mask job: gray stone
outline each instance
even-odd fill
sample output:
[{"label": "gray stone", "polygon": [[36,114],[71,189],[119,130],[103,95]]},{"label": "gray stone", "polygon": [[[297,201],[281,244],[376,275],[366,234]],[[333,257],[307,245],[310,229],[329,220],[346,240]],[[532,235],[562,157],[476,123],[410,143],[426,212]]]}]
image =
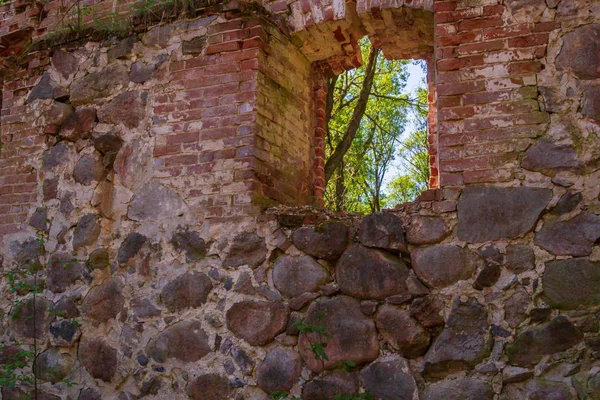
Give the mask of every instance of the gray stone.
[{"label": "gray stone", "polygon": [[109,345],[107,342],[100,338],[89,338],[85,337],[80,341],[78,356],[80,362],[92,377],[106,382],[110,382],[116,373],[117,367],[117,350]]},{"label": "gray stone", "polygon": [[207,374],[199,376],[187,385],[186,392],[192,400],[222,400],[229,399],[232,392],[231,386],[227,378],[216,374]]},{"label": "gray stone", "polygon": [[600,85],[588,85],[584,87],[583,92],[584,96],[581,111],[582,115],[591,119],[597,122],[600,122]]},{"label": "gray stone", "polygon": [[73,235],[73,241],[72,245],[74,250],[94,244],[97,240],[101,232],[101,216],[96,214],[86,214],[78,222]]},{"label": "gray stone", "polygon": [[136,128],[145,116],[145,109],[147,93],[136,91],[127,91],[116,96],[110,101],[102,106],[98,111],[98,118],[100,122],[111,124],[122,124],[128,128]]},{"label": "gray stone", "polygon": [[137,60],[132,66],[130,78],[132,82],[137,83],[143,83],[151,79],[154,74],[156,70],[156,66],[153,64],[147,64],[140,60]]},{"label": "gray stone", "polygon": [[92,319],[101,322],[106,322],[118,315],[123,309],[125,300],[122,294],[121,283],[116,279],[110,279],[105,281],[101,284],[92,288],[83,300],[82,309],[82,313]]},{"label": "gray stone", "polygon": [[516,274],[518,274],[535,269],[535,255],[532,248],[526,245],[514,244],[516,245],[509,245],[506,250],[505,265],[509,270]]},{"label": "gray stone", "polygon": [[552,354],[566,350],[572,347],[578,343],[583,339],[583,335],[565,316],[557,316],[551,321],[540,326],[529,329],[519,334],[513,343],[507,346],[506,352],[510,364],[525,367],[530,367],[534,365],[538,362],[546,355]]},{"label": "gray stone", "polygon": [[521,382],[529,379],[534,376],[534,371],[531,369],[524,368],[512,366],[506,366],[502,371],[502,380],[503,384],[507,384]]},{"label": "gray stone", "polygon": [[168,45],[173,29],[173,25],[168,24],[166,25],[159,25],[154,27],[147,32],[142,38],[142,43],[147,46],[151,46],[160,48],[164,48]]},{"label": "gray stone", "polygon": [[92,388],[85,388],[83,389],[82,389],[79,395],[78,400],[102,400],[102,396],[101,396],[100,392]]},{"label": "gray stone", "polygon": [[323,298],[318,302],[314,302],[310,305],[306,314],[306,323],[317,326],[323,326],[324,331],[333,337],[327,339],[327,345],[325,351],[329,359],[322,362],[315,360],[314,354],[310,350],[310,343],[320,340],[318,333],[300,333],[298,349],[308,368],[314,372],[320,372],[325,367],[326,369],[341,361],[352,361],[359,364],[375,360],[379,354],[379,344],[374,322],[362,313],[359,301],[348,296],[338,296],[331,299]]},{"label": "gray stone", "polygon": [[112,48],[107,51],[107,54],[109,62],[119,59],[125,59],[131,54],[134,45],[138,40],[137,36],[133,35],[124,39],[120,41]]},{"label": "gray stone", "polygon": [[223,266],[227,268],[236,268],[243,265],[248,265],[253,268],[257,267],[265,261],[268,250],[267,249],[264,239],[252,232],[246,232],[236,235],[230,246],[229,252],[223,261]]},{"label": "gray stone", "polygon": [[600,24],[589,24],[577,28],[562,37],[563,43],[561,51],[556,60],[556,66],[558,70],[569,70],[573,72],[578,79],[593,79],[600,78],[600,71],[597,66],[600,65]]},{"label": "gray stone", "polygon": [[129,81],[129,75],[125,65],[112,65],[98,72],[90,73],[80,78],[74,80],[71,86],[70,99],[72,104],[76,106],[82,104],[89,103],[99,98],[106,97],[115,92],[122,87],[126,87]]},{"label": "gray stone", "polygon": [[45,73],[42,77],[38,84],[33,88],[27,98],[26,103],[30,103],[36,100],[41,99],[55,99],[64,97],[66,94],[65,90],[58,85],[55,81],[53,81],[48,73]]},{"label": "gray stone", "polygon": [[553,220],[547,221],[539,232],[536,233],[535,239],[535,243],[546,250],[555,255],[571,255],[577,257],[587,256],[591,254],[594,244],[600,237],[600,216],[589,213],[583,213],[567,221]]},{"label": "gray stone", "polygon": [[102,180],[104,176],[104,167],[101,159],[95,155],[87,154],[79,159],[74,167],[73,176],[75,181],[85,186],[89,185],[95,181],[97,182]]},{"label": "gray stone", "polygon": [[525,187],[506,188],[492,187],[466,187],[463,191],[458,204],[458,236],[460,240],[477,243],[505,238],[515,238],[529,232],[534,226],[541,213],[545,208],[552,197],[552,191],[548,189]]},{"label": "gray stone", "polygon": [[412,400],[418,398],[418,389],[410,370],[408,362],[404,358],[397,357],[395,358],[383,358],[372,363],[365,368],[360,373],[360,379],[365,387],[365,391],[375,398],[383,400]]},{"label": "gray stone", "polygon": [[302,360],[299,354],[291,349],[274,347],[270,350],[267,355],[258,368],[256,380],[259,387],[264,391],[269,394],[280,391],[289,391],[293,386],[300,376],[302,368]]},{"label": "gray stone", "polygon": [[430,341],[430,335],[415,319],[410,316],[409,312],[401,309],[395,306],[385,304],[381,306],[377,312],[375,319],[378,331],[389,344],[402,356],[408,358],[415,358],[421,356],[427,351]]},{"label": "gray stone", "polygon": [[334,371],[324,376],[322,379],[317,377],[305,384],[302,393],[302,400],[338,400],[340,395],[355,395],[358,393],[359,385],[358,378],[356,374],[343,371]]},{"label": "gray stone", "polygon": [[133,310],[135,317],[141,319],[146,319],[156,317],[161,315],[161,311],[154,305],[150,299],[144,298],[135,298],[131,300],[131,306]]},{"label": "gray stone", "polygon": [[600,262],[593,262],[586,258],[574,259],[558,260],[547,262],[545,270],[542,276],[543,294],[542,294],[545,301],[554,308],[563,309],[575,309],[579,307],[594,306],[600,305]]},{"label": "gray stone", "polygon": [[404,235],[403,223],[401,218],[396,215],[385,212],[380,213],[374,213],[363,218],[359,233],[359,239],[362,244],[369,247],[375,247],[392,250],[406,251],[406,241]]},{"label": "gray stone", "polygon": [[[574,192],[569,190],[562,196],[557,204],[551,211],[554,215],[562,215],[570,212],[574,210],[577,206],[583,199],[583,195],[579,192]],[[600,93],[600,86],[598,89]]]},{"label": "gray stone", "polygon": [[49,290],[54,293],[63,293],[71,286],[76,284],[78,280],[83,280],[85,273],[85,267],[77,260],[68,253],[55,253],[50,257],[47,268],[47,276],[46,285]]},{"label": "gray stone", "polygon": [[275,287],[280,293],[289,298],[296,297],[308,292],[317,292],[321,286],[329,282],[330,279],[329,274],[323,267],[312,258],[308,256],[295,256],[283,255],[277,259],[273,267],[273,282]]},{"label": "gray stone", "polygon": [[442,377],[451,373],[473,367],[490,354],[492,340],[489,332],[488,315],[486,309],[474,298],[470,298],[465,302],[461,302],[459,298],[454,302],[443,331],[437,338],[425,356],[423,372],[426,376]]},{"label": "gray stone", "polygon": [[73,319],[79,317],[80,315],[79,309],[71,297],[64,296],[54,305],[53,310],[53,314],[65,319]]},{"label": "gray stone", "polygon": [[235,362],[243,373],[246,375],[251,375],[254,368],[255,364],[254,360],[243,351],[236,348],[232,348],[231,352]]},{"label": "gray stone", "polygon": [[55,384],[61,381],[68,376],[74,365],[74,361],[70,354],[61,353],[57,348],[49,348],[36,357],[34,365],[34,372],[36,377],[41,380]]},{"label": "gray stone", "polygon": [[522,162],[522,167],[532,171],[544,171],[559,168],[568,168],[581,166],[579,160],[578,162],[576,149],[570,144],[559,143],[550,138],[544,137],[528,148]]},{"label": "gray stone", "polygon": [[409,273],[407,266],[400,258],[381,250],[368,248],[360,245],[353,245],[346,250],[336,264],[336,278],[341,291],[346,294],[362,299],[377,299],[382,300],[389,296],[409,294],[406,283]]},{"label": "gray stone", "polygon": [[78,69],[78,61],[76,57],[71,54],[64,51],[59,50],[55,50],[52,55],[52,64],[55,69],[62,75],[64,79],[68,79],[72,75],[76,73]]},{"label": "gray stone", "polygon": [[110,153],[115,153],[119,151],[123,145],[123,141],[120,137],[113,133],[108,133],[93,137],[93,142],[95,149],[99,152],[104,155]]},{"label": "gray stone", "polygon": [[52,345],[62,347],[70,347],[78,340],[80,336],[80,332],[77,325],[71,320],[64,319],[53,323],[49,326],[50,337]]},{"label": "gray stone", "polygon": [[60,138],[73,142],[91,137],[91,133],[90,132],[96,124],[97,120],[96,109],[89,107],[87,108],[79,108],[74,112],[68,115],[62,125],[58,133]]},{"label": "gray stone", "polygon": [[183,228],[179,227],[177,231],[173,235],[171,242],[176,249],[185,252],[187,261],[189,262],[198,261],[204,258],[210,247],[203,238],[201,238],[198,232],[189,230],[189,227]]},{"label": "gray stone", "polygon": [[44,232],[47,231],[48,225],[48,220],[47,209],[45,208],[38,207],[32,215],[29,220],[29,225],[36,229],[36,230]]},{"label": "gray stone", "polygon": [[406,238],[409,243],[418,245],[439,243],[450,233],[443,218],[439,217],[421,216],[416,216],[411,219],[411,222],[406,229]]},{"label": "gray stone", "polygon": [[127,215],[129,219],[136,221],[141,221],[152,220],[156,222],[161,220],[170,219],[185,214],[186,206],[182,198],[174,191],[165,187],[159,183],[154,182],[145,185],[137,192],[129,206]]},{"label": "gray stone", "polygon": [[43,153],[42,161],[43,169],[52,169],[68,161],[69,153],[69,149],[65,143],[59,142],[48,150]]},{"label": "gray stone", "polygon": [[131,232],[121,244],[119,248],[117,258],[118,262],[122,265],[127,263],[131,259],[137,255],[147,240],[146,236],[143,235],[136,232]]},{"label": "gray stone", "polygon": [[427,387],[422,398],[424,400],[438,400],[442,399],[449,400],[494,400],[494,392],[490,384],[484,381],[470,377],[466,377],[453,380],[444,381],[431,384]]},{"label": "gray stone", "polygon": [[338,222],[333,222],[327,221],[316,227],[302,227],[295,230],[291,237],[292,243],[300,250],[315,257],[332,260],[338,259],[348,245],[348,239],[349,231],[345,224]]},{"label": "gray stone", "polygon": [[182,321],[168,328],[152,339],[151,339],[146,348],[146,353],[157,362],[162,363],[166,362],[169,358],[175,358],[184,362],[196,362],[204,357],[212,351],[208,342],[208,336],[202,328],[200,321]]},{"label": "gray stone", "polygon": [[227,327],[235,336],[245,340],[245,341],[254,346],[263,346],[273,341],[274,337],[285,330],[289,317],[289,311],[285,305],[280,302],[268,301],[242,301],[232,305],[226,313]]},{"label": "gray stone", "polygon": [[472,286],[477,290],[483,290],[483,288],[490,287],[494,285],[498,280],[500,278],[502,269],[500,265],[492,263],[485,265],[477,276]]},{"label": "gray stone", "polygon": [[414,249],[411,253],[411,262],[413,269],[418,277],[429,286],[435,288],[442,288],[453,284],[461,280],[465,280],[470,279],[476,269],[476,262],[475,258],[467,248],[463,248],[453,245],[435,245],[433,246]]},{"label": "gray stone", "polygon": [[36,296],[36,299],[30,298],[22,300],[11,309],[9,316],[9,325],[13,332],[19,336],[24,338],[42,340],[46,337],[49,325],[52,319],[49,312],[52,308],[53,304],[47,299]]},{"label": "gray stone", "polygon": [[161,293],[161,300],[166,307],[171,312],[177,312],[189,308],[197,308],[206,303],[209,294],[213,287],[211,280],[205,274],[198,272],[191,273],[187,272],[167,284],[163,289]]},{"label": "gray stone", "polygon": [[[43,200],[48,201],[57,198],[58,194],[58,190],[59,178],[55,177],[56,178],[45,179],[43,182],[43,189],[42,187],[43,195]],[[46,154],[45,152],[43,160],[46,161]]]},{"label": "gray stone", "polygon": [[511,328],[515,328],[525,320],[528,316],[527,309],[531,301],[530,297],[527,291],[524,287],[519,285],[515,289],[515,291],[511,297],[506,301],[504,306],[505,314],[505,320]]}]

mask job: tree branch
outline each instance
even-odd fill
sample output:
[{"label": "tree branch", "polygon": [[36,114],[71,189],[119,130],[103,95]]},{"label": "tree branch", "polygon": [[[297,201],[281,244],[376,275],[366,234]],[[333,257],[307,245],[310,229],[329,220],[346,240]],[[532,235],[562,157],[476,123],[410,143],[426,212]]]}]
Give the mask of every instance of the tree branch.
[{"label": "tree branch", "polygon": [[327,183],[341,162],[348,150],[351,146],[353,141],[360,126],[360,122],[365,112],[368,100],[371,90],[375,73],[375,69],[376,63],[380,50],[372,46],[369,55],[368,62],[366,66],[365,78],[356,105],[349,123],[344,133],[342,140],[335,149],[327,161],[325,167],[325,180]]}]

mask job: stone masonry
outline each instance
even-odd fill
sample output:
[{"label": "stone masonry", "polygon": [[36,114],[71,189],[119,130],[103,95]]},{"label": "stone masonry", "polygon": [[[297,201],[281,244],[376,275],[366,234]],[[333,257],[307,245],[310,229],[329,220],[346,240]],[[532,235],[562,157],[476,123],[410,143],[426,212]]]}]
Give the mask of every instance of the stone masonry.
[{"label": "stone masonry", "polygon": [[[0,182],[0,365],[6,365],[22,349],[36,347],[35,367],[22,372],[37,377],[38,391],[28,384],[0,388],[0,399],[138,399],[267,400],[273,392],[284,391],[305,400],[368,392],[377,400],[464,400],[600,399],[600,3],[596,0],[293,0],[199,3],[195,18],[177,18],[145,26],[139,21],[130,35],[57,42],[51,40],[71,10],[61,1],[38,2],[17,0],[0,6],[1,119]],[[323,191],[325,77],[362,65],[356,42],[366,35],[389,59],[420,58],[428,62],[431,187],[417,201],[365,217],[319,210]],[[91,1],[84,22],[132,13],[131,2]],[[325,362],[317,362],[309,348],[320,336],[299,332],[295,322],[303,319],[328,331]],[[18,267],[30,270],[23,283],[42,286],[38,295],[9,279]],[[334,368],[346,360],[357,364],[350,372]],[[44,44],[31,51],[30,42]]]}]

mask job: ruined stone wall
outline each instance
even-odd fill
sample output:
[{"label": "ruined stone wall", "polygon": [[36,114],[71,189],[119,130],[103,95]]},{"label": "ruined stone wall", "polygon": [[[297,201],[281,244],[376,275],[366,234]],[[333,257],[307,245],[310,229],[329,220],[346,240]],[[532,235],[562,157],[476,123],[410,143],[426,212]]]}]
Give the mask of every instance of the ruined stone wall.
[{"label": "ruined stone wall", "polygon": [[[3,269],[0,304],[0,363],[10,360],[19,348],[37,347],[38,399],[265,399],[280,389],[304,399],[333,399],[335,394],[367,391],[377,399],[600,399],[600,247],[598,152],[600,64],[598,46],[600,11],[597,1],[402,1],[416,11],[393,10],[397,3],[290,2],[269,3],[251,13],[224,7],[191,19],[176,20],[123,40],[91,41],[35,52],[3,82],[0,167],[0,251]],[[391,39],[380,43],[405,54],[433,42],[429,84],[435,86],[435,128],[442,189],[424,192],[418,201],[370,216],[333,214],[308,207],[261,209],[272,201],[311,203],[311,182],[323,158],[312,138],[322,128],[322,75],[360,64],[353,44],[363,34],[407,30],[410,16],[434,14],[435,34],[415,47]],[[328,373],[323,384],[317,376],[322,367],[307,348],[320,337],[299,332],[293,323],[302,318],[327,330],[327,369],[339,361],[355,361],[357,369]],[[29,24],[13,3],[3,8],[0,43],[13,44]],[[12,282],[7,273],[36,261],[44,267]],[[33,391],[31,385],[1,389],[1,399],[15,399]],[[20,282],[44,287],[36,297]],[[45,21],[32,35],[44,34]],[[32,7],[20,5],[30,17]]]}]

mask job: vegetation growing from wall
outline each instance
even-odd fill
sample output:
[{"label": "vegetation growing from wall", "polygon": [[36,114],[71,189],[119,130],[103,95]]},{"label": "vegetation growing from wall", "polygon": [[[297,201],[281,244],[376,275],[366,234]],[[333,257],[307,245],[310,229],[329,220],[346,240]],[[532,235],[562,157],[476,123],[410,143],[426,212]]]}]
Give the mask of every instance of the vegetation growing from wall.
[{"label": "vegetation growing from wall", "polygon": [[[328,158],[325,168],[327,187],[325,198],[327,207],[331,209],[364,212],[375,212],[384,207],[412,200],[422,191],[426,189],[429,175],[427,132],[427,91],[421,88],[414,99],[404,92],[409,75],[407,71],[408,61],[387,61],[379,50],[371,46],[367,40],[362,40],[361,47],[366,64],[362,67],[329,79],[326,113],[328,124],[326,144]],[[391,168],[396,158],[400,158],[402,168],[391,184],[386,186]],[[410,135],[406,134],[411,125],[415,128]]]}]

